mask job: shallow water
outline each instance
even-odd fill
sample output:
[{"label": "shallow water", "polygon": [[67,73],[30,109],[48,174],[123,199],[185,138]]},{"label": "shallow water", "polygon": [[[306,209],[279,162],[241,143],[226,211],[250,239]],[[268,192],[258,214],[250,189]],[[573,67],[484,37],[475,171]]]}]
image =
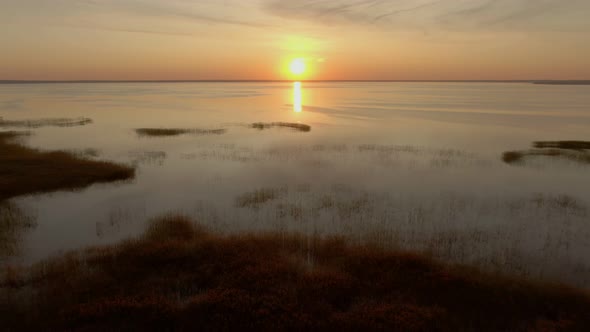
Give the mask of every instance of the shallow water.
[{"label": "shallow water", "polygon": [[[376,242],[382,246],[424,251],[448,261],[473,264],[492,270],[590,287],[590,166],[547,157],[535,157],[519,165],[507,165],[501,161],[503,151],[527,150],[534,140],[590,140],[590,87],[492,83],[178,83],[109,84],[83,84],[0,85],[0,117],[10,121],[53,118],[90,118],[93,122],[78,126],[30,128],[35,134],[25,140],[29,145],[43,149],[73,151],[89,157],[134,164],[139,168],[134,182],[97,185],[78,192],[63,192],[16,199],[14,203],[35,223],[20,233],[20,252],[7,261],[30,263],[68,249],[113,242],[141,233],[147,219],[170,212],[182,212],[220,232],[239,232],[263,230],[304,232],[312,236],[343,235],[356,242]],[[137,135],[135,128],[186,128],[202,134],[152,137]],[[252,127],[256,123],[294,123],[310,125],[311,131],[276,125]],[[219,129],[226,129],[211,136],[205,133]]]}]

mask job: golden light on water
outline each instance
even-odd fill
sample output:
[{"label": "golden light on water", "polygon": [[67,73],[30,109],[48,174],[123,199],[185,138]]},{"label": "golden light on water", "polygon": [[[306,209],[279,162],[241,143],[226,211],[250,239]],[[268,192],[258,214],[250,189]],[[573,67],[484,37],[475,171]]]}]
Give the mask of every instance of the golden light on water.
[{"label": "golden light on water", "polygon": [[301,82],[294,82],[293,85],[293,108],[294,112],[298,113],[302,112],[302,97]]}]

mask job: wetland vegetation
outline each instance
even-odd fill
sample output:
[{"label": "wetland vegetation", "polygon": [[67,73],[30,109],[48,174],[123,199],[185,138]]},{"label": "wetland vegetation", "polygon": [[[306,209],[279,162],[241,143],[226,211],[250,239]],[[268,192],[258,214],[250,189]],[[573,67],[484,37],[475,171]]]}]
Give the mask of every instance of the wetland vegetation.
[{"label": "wetland vegetation", "polygon": [[508,151],[503,153],[502,160],[506,163],[511,164],[524,162],[527,158],[542,156],[547,157],[558,158],[582,164],[590,164],[590,142],[586,141],[538,141],[533,143],[533,149],[517,151]]},{"label": "wetland vegetation", "polygon": [[226,129],[209,129],[187,128],[139,128],[134,130],[138,136],[143,137],[163,137],[185,135],[189,134],[192,135],[220,135],[226,133]]},{"label": "wetland vegetation", "polygon": [[252,128],[261,130],[273,128],[277,127],[280,128],[287,128],[302,132],[310,132],[311,130],[311,126],[304,124],[299,123],[277,122],[266,123],[262,122],[256,122],[258,123],[253,123],[249,126]]},{"label": "wetland vegetation", "polygon": [[36,226],[35,218],[8,199],[19,196],[63,190],[74,190],[81,189],[95,183],[102,183],[130,179],[136,174],[134,169],[124,165],[109,162],[89,160],[89,157],[95,156],[95,149],[84,150],[78,153],[62,152],[45,152],[26,147],[18,141],[31,134],[27,132],[0,132],[0,257],[14,255],[19,249],[21,235],[27,230]]},{"label": "wetland vegetation", "polygon": [[58,118],[36,119],[14,120],[6,120],[0,117],[0,128],[8,127],[19,128],[29,128],[52,127],[67,127],[82,126],[90,124],[94,121],[89,118],[79,117],[81,118]]},{"label": "wetland vegetation", "polygon": [[83,188],[95,183],[108,182],[130,179],[135,175],[135,169],[129,166],[110,162],[92,160],[78,157],[70,153],[58,151],[46,152],[26,147],[15,142],[15,139],[27,134],[16,132],[0,132],[0,201],[22,195],[60,190],[74,190]]},{"label": "wetland vegetation", "polygon": [[426,257],[409,253],[386,251],[375,247],[350,245],[342,238],[310,239],[292,234],[261,234],[226,236],[212,234],[186,217],[170,215],[153,221],[143,236],[115,245],[89,248],[44,261],[29,268],[9,268],[4,270],[0,280],[1,309],[4,326],[12,331],[45,329],[97,331],[112,330],[285,330],[368,331],[386,330],[405,331],[514,331],[584,331],[590,324],[588,294],[563,287],[540,284],[478,272],[466,267],[441,265]]}]

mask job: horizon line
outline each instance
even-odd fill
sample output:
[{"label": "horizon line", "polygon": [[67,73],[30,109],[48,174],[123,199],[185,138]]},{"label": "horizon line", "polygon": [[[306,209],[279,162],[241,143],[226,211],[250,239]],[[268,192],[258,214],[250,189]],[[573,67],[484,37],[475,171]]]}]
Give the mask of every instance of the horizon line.
[{"label": "horizon line", "polygon": [[336,83],[340,82],[345,83],[349,82],[353,83],[357,82],[362,83],[393,83],[397,82],[402,83],[522,83],[545,84],[571,84],[590,85],[590,80],[562,80],[544,79],[538,80],[534,79],[520,80],[509,80],[495,79],[489,80],[485,79],[469,80],[388,80],[351,79],[321,80],[276,80],[270,79],[266,80],[232,79],[203,79],[199,80],[0,80],[0,84],[56,84],[101,83],[290,83],[294,82],[317,83],[328,83],[332,82]]}]

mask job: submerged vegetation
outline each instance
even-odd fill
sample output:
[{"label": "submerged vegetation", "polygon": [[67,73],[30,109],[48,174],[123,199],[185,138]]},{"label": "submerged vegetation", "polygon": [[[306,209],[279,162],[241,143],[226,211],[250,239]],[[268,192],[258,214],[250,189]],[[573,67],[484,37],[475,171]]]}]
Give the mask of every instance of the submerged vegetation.
[{"label": "submerged vegetation", "polygon": [[66,152],[44,152],[17,144],[14,139],[24,134],[17,132],[0,132],[0,202],[13,197],[22,195],[66,189],[71,190],[83,188],[94,183],[108,182],[133,178],[135,172],[134,168],[124,165],[108,162],[85,159]]},{"label": "submerged vegetation", "polygon": [[311,131],[311,126],[304,124],[296,123],[278,122],[266,123],[258,122],[250,125],[251,128],[253,128],[261,130],[268,129],[276,127],[283,128],[288,128],[296,130],[296,131],[307,132]]},{"label": "submerged vegetation", "polygon": [[56,127],[66,127],[81,126],[93,123],[92,119],[86,118],[50,118],[46,119],[24,120],[5,120],[0,116],[0,128],[4,127],[27,128],[37,128],[49,126]]},{"label": "submerged vegetation", "polygon": [[168,216],[153,222],[143,236],[117,245],[87,249],[42,262],[26,269],[5,268],[0,279],[0,319],[7,330],[75,330],[94,331],[117,330],[321,330],[368,331],[381,330],[404,331],[531,331],[536,330],[584,331],[590,326],[590,317],[586,314],[590,304],[588,294],[556,286],[530,284],[524,281],[483,274],[466,268],[443,266],[426,258],[406,253],[386,251],[368,246],[353,246],[338,238],[320,240],[285,234],[221,236],[210,233],[183,216]]},{"label": "submerged vegetation", "polygon": [[157,137],[176,136],[188,134],[195,135],[220,135],[226,133],[226,129],[208,129],[186,128],[139,128],[135,130],[139,137]]},{"label": "submerged vegetation", "polygon": [[590,142],[586,141],[538,141],[533,143],[533,149],[518,151],[508,151],[503,153],[502,160],[506,163],[510,164],[523,162],[526,157],[542,156],[549,157],[556,157],[584,164],[590,164],[590,151]]}]

